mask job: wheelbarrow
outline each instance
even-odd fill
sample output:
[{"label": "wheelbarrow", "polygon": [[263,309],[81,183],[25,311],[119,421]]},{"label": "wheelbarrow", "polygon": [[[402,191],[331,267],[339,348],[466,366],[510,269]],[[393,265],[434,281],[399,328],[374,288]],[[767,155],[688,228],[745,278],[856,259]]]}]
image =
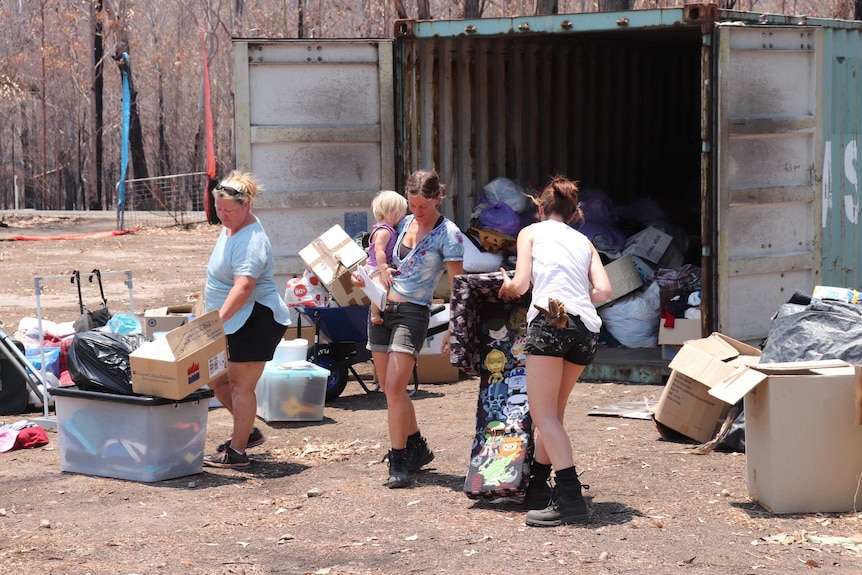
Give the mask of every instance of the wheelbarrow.
[{"label": "wheelbarrow", "polygon": [[[314,328],[314,340],[309,347],[307,360],[330,371],[326,389],[325,401],[329,402],[339,397],[346,387],[351,374],[366,392],[371,393],[379,390],[379,386],[375,381],[370,384],[355,370],[354,365],[370,361],[373,357],[367,347],[367,329],[369,306],[355,305],[335,307],[297,306],[296,309],[301,316],[297,323],[297,337],[301,337],[302,317],[307,319]],[[429,327],[427,337],[446,331],[448,327],[448,321],[440,325]],[[413,366],[413,387],[409,394],[414,395],[418,389],[419,382],[417,367]],[[432,317],[446,308],[442,305],[436,305],[431,308]],[[322,342],[321,335],[327,340]]]}]

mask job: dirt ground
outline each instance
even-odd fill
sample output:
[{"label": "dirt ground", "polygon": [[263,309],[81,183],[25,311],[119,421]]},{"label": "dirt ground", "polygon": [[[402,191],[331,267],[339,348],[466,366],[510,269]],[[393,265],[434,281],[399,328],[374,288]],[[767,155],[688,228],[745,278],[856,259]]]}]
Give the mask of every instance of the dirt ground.
[{"label": "dirt ground", "polygon": [[[385,489],[386,466],[379,461],[388,449],[384,397],[379,393],[366,394],[356,382],[325,408],[322,423],[259,423],[267,443],[250,451],[253,463],[248,471],[207,469],[196,475],[151,484],[62,472],[56,430],[49,430],[49,446],[0,454],[0,572],[7,574],[274,574],[369,575],[423,573],[572,573],[599,574],[687,573],[694,575],[822,572],[862,575],[862,538],[862,513],[771,515],[747,499],[745,454],[715,452],[697,456],[687,444],[662,441],[650,420],[589,416],[587,411],[619,402],[658,399],[662,386],[585,382],[576,387],[566,418],[593,513],[590,525],[544,529],[528,528],[517,501],[477,502],[462,494],[476,412],[478,380],[464,377],[459,382],[421,385],[414,401],[423,430],[438,457],[410,489]],[[0,241],[0,315],[7,333],[13,333],[21,317],[36,317],[34,277],[46,277],[41,298],[44,318],[64,322],[77,318],[77,293],[65,276],[73,270],[132,271],[134,311],[181,301],[198,291],[218,228],[202,225],[190,229],[144,230],[121,236],[66,240]],[[6,218],[0,236],[110,230],[110,220],[94,224],[85,219]],[[207,452],[229,435],[230,421],[224,408],[208,412]],[[106,276],[106,296],[112,311],[129,310],[128,289],[120,274]],[[89,304],[99,303],[95,286],[84,295]],[[20,417],[2,417],[8,424]]]}]

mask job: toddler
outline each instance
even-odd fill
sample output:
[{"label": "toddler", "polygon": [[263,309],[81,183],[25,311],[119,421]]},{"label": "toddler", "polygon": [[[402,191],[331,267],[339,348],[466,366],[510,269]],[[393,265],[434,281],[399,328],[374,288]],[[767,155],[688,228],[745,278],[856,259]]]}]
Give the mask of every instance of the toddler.
[{"label": "toddler", "polygon": [[[376,222],[371,231],[368,250],[369,256],[366,262],[366,271],[373,280],[387,290],[391,286],[392,274],[392,256],[397,237],[396,227],[405,216],[407,208],[407,201],[405,197],[393,191],[381,191],[375,197],[372,203],[372,209]],[[381,310],[372,302],[371,309],[371,322],[375,325],[383,325]]]}]

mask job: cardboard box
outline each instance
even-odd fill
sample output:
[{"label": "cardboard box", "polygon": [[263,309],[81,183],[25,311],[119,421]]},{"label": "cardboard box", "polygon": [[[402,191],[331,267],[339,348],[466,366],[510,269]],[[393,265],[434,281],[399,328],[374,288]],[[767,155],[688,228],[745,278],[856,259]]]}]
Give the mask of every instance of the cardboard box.
[{"label": "cardboard box", "polygon": [[143,334],[152,340],[156,332],[168,332],[187,323],[189,319],[193,314],[195,307],[195,303],[186,303],[145,310],[144,314],[143,329]]},{"label": "cardboard box", "polygon": [[130,354],[130,364],[132,375],[132,388],[135,393],[177,400],[182,399],[203,386],[227,378],[227,360],[226,339],[218,311],[215,310],[167,333],[165,337],[153,342],[146,342]]},{"label": "cardboard box", "polygon": [[613,302],[626,295],[640,288],[643,284],[643,280],[633,262],[632,256],[625,255],[604,266],[610,282],[612,295],[611,299],[598,305],[597,308]]},{"label": "cardboard box", "polygon": [[658,336],[658,341],[659,345],[673,345],[682,346],[687,340],[699,339],[702,337],[701,326],[701,319],[693,319],[677,318],[674,322],[674,328],[664,327],[664,320],[661,319]]},{"label": "cardboard box", "polygon": [[450,354],[420,354],[417,366],[417,373],[420,386],[423,384],[434,383],[442,383],[455,382],[460,380],[460,372],[458,368],[450,363]]},{"label": "cardboard box", "polygon": [[817,361],[759,364],[750,366],[745,377],[727,379],[711,389],[710,394],[728,403],[735,403],[744,397],[746,455],[748,488],[751,498],[771,513],[850,512],[860,507],[858,484],[862,471],[862,427],[857,420],[858,390],[862,390],[862,369],[838,360]]},{"label": "cardboard box", "polygon": [[61,471],[78,473],[145,482],[152,482],[201,473],[205,446],[208,408],[213,392],[209,390],[196,391],[178,402],[160,398],[124,395],[81,390],[73,386],[52,388],[50,392],[55,400]]},{"label": "cardboard box", "polygon": [[283,368],[272,362],[267,362],[256,389],[257,407],[257,416],[268,422],[307,421],[322,421],[327,383],[330,374],[329,370],[307,362],[299,362],[288,368]]},{"label": "cardboard box", "polygon": [[339,225],[335,225],[300,251],[299,255],[308,268],[318,277],[337,303],[341,306],[360,305],[370,305],[370,301],[362,290],[353,286],[351,282],[350,274],[366,261],[367,257],[365,250],[349,237]]},{"label": "cardboard box", "polygon": [[623,250],[623,254],[636,256],[655,264],[659,263],[670,245],[673,237],[663,232],[655,227],[651,226],[627,238]]},{"label": "cardboard box", "polygon": [[759,362],[760,350],[719,333],[713,333],[709,337],[687,341],[669,364],[671,374],[656,407],[654,417],[657,422],[684,436],[703,443],[712,439],[730,407],[727,403],[709,394],[710,388],[750,365]]}]

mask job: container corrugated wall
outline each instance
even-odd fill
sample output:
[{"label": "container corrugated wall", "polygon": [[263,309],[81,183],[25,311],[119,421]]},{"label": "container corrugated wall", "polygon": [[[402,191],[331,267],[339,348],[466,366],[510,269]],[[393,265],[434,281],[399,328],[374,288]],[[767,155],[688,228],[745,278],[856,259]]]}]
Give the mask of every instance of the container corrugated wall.
[{"label": "container corrugated wall", "polygon": [[862,229],[860,225],[860,181],[862,170],[859,161],[859,138],[862,131],[862,33],[858,22],[847,27],[830,27],[825,30],[823,52],[823,89],[822,102],[824,111],[823,162],[823,284],[843,287],[862,288]]},{"label": "container corrugated wall", "polygon": [[557,172],[579,180],[585,188],[602,188],[621,206],[637,198],[679,192],[698,175],[700,147],[700,32],[697,26],[606,33],[556,34],[510,37],[435,37],[404,41],[397,53],[404,74],[398,82],[403,110],[400,158],[396,163],[405,172],[418,168],[436,167],[449,187],[451,204],[446,207],[462,227],[466,225],[486,183],[500,175],[540,188]]}]

